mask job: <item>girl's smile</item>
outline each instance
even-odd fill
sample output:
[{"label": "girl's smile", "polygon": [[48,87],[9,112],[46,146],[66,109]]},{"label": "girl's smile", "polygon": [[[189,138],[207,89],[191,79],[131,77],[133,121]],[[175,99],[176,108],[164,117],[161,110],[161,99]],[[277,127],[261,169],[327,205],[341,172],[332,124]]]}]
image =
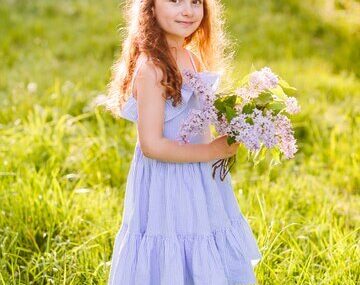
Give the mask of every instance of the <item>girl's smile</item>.
[{"label": "girl's smile", "polygon": [[158,23],[165,33],[168,38],[177,39],[181,40],[195,32],[199,26],[203,18],[204,14],[204,6],[202,0],[155,0],[154,5],[154,14],[156,18]]},{"label": "girl's smile", "polygon": [[185,27],[187,27],[191,26],[194,22],[186,21],[175,21]]}]

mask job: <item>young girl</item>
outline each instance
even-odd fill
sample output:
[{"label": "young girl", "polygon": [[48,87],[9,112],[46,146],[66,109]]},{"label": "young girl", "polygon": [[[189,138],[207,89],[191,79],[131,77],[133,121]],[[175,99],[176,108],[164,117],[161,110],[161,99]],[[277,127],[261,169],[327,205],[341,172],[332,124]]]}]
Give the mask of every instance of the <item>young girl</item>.
[{"label": "young girl", "polygon": [[219,159],[233,156],[237,151],[239,144],[228,145],[226,135],[212,139],[210,128],[203,134],[193,135],[189,144],[182,144],[176,139],[181,123],[193,108],[201,109],[201,101],[183,79],[182,75],[185,70],[191,70],[216,89],[219,83],[220,73],[213,70],[222,63],[224,38],[220,14],[221,8],[218,0],[133,0],[128,18],[130,22],[127,37],[124,42],[121,59],[114,65],[114,75],[109,87],[110,97],[116,99],[109,108],[116,115],[137,123],[138,138],[127,180],[122,225],[116,237],[112,257],[109,285],[221,285],[256,284],[253,267],[262,258],[251,229],[240,211],[232,188],[230,173],[223,182],[218,175],[212,179],[212,163]]}]

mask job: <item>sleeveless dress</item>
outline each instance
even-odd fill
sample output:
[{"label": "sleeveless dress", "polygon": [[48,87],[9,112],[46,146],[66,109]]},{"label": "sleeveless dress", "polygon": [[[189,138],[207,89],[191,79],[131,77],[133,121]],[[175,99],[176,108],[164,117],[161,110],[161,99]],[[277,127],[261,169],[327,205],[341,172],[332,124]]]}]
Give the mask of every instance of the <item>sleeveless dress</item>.
[{"label": "sleeveless dress", "polygon": [[[160,161],[144,156],[137,140],[127,179],[122,222],[115,239],[110,268],[109,285],[222,285],[255,284],[256,280],[253,269],[262,257],[250,226],[242,214],[232,188],[230,172],[224,181],[220,180],[218,171],[214,180],[212,176],[212,165],[216,160],[209,162],[177,163]],[[163,136],[176,141],[180,124],[192,108],[200,108],[200,100],[185,82],[182,87],[182,103],[173,108],[171,100],[166,100]],[[137,110],[136,99],[131,95],[121,112],[120,116],[135,123],[137,122]],[[215,89],[219,85],[220,74],[208,71],[196,72],[195,64],[189,51],[190,58],[195,72]],[[189,143],[209,143],[211,139],[210,127],[205,134],[192,136]]]}]

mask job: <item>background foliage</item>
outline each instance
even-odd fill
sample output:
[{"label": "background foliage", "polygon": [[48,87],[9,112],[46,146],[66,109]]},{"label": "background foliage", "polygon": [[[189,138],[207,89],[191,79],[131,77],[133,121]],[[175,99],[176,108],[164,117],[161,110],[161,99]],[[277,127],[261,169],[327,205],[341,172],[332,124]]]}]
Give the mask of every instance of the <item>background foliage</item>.
[{"label": "background foliage", "polygon": [[[0,0],[0,259],[0,284],[106,284],[114,237],[120,225],[126,177],[136,141],[136,127],[129,121],[112,119],[110,115],[93,108],[91,101],[98,95],[104,93],[110,74],[110,67],[119,50],[120,42],[117,30],[123,23],[119,2],[114,0],[82,0],[52,1]],[[232,173],[234,188],[240,207],[256,235],[263,258],[255,270],[260,284],[360,284],[359,248],[360,170],[360,130],[359,126],[360,70],[359,1],[289,0],[224,0],[228,33],[235,42],[236,54],[231,80],[236,81],[252,67],[269,66],[299,90],[298,100],[302,107],[302,113],[296,116],[294,123],[299,149],[296,158],[270,171],[264,163],[254,169],[246,160],[244,151],[239,151],[237,168]]]}]

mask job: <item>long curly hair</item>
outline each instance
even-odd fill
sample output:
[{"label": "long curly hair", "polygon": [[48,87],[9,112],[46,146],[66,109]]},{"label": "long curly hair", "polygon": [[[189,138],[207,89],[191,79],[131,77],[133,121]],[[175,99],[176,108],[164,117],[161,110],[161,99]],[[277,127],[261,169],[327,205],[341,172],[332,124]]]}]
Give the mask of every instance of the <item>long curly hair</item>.
[{"label": "long curly hair", "polygon": [[[166,99],[172,99],[173,107],[181,102],[181,96],[182,76],[171,53],[163,31],[157,22],[152,10],[155,0],[128,0],[125,4],[127,25],[120,58],[116,60],[111,69],[112,73],[111,79],[108,85],[108,95],[111,99],[112,103],[110,109],[115,116],[117,116],[130,95],[132,78],[138,57],[142,51],[155,65],[161,69],[163,76],[161,83],[165,89]],[[219,0],[204,0],[204,16],[197,30],[186,38],[183,46],[195,53],[198,57],[203,69],[210,71],[223,72],[230,61],[231,54],[225,55],[225,50],[229,43],[226,37],[223,29],[224,23],[222,16],[222,12],[223,8]]]}]

